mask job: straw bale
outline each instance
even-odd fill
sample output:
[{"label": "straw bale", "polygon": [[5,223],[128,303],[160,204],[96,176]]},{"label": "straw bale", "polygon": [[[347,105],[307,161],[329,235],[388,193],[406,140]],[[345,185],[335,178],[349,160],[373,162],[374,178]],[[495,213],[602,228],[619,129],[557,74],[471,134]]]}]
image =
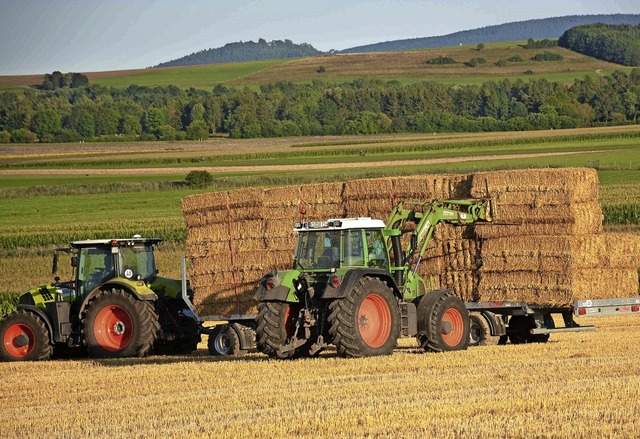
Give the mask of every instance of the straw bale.
[{"label": "straw bale", "polygon": [[192,227],[188,229],[187,239],[186,242],[188,246],[195,244],[213,242],[229,242],[229,229],[227,224],[209,224],[201,227]]},{"label": "straw bale", "polygon": [[638,275],[636,269],[587,269],[585,270],[571,270],[559,272],[536,272],[532,271],[510,272],[479,272],[478,295],[478,301],[524,301],[543,305],[558,306],[566,306],[576,300],[587,299],[602,299],[638,295]]},{"label": "straw bale", "polygon": [[221,192],[214,192],[192,195],[184,197],[181,203],[183,214],[187,215],[192,213],[226,207],[227,194],[226,190]]},{"label": "straw bale", "polygon": [[345,207],[345,217],[368,217],[385,221],[389,215],[393,207],[388,195],[382,197],[373,199],[349,200],[345,201],[344,205]]},{"label": "straw bale", "polygon": [[600,205],[597,201],[585,203],[573,203],[565,205],[546,205],[540,206],[496,204],[496,211],[493,218],[497,222],[505,222],[521,224],[570,224],[582,222],[590,222],[596,219],[602,222],[602,210]]},{"label": "straw bale", "polygon": [[301,187],[302,199],[306,202],[311,202],[323,204],[328,203],[337,204],[341,204],[343,199],[344,183],[340,182],[334,183],[324,183],[304,185]]},{"label": "straw bale", "polygon": [[265,221],[261,220],[244,220],[232,223],[233,238],[238,241],[251,239],[258,240],[263,240],[266,225]]},{"label": "straw bale", "polygon": [[442,273],[439,277],[439,284],[438,288],[444,288],[449,289],[457,296],[465,302],[474,300],[477,282],[477,276],[471,271],[449,271]]},{"label": "straw bale", "polygon": [[[480,238],[489,238],[535,236],[583,235],[592,234],[599,234],[603,232],[601,211],[594,206],[594,210],[585,209],[582,216],[573,216],[573,223],[568,219],[563,223],[525,222],[517,224],[483,223],[477,223],[473,226],[476,235]],[[537,218],[542,222],[545,218]],[[574,208],[574,212],[578,210]]]},{"label": "straw bale", "polygon": [[199,304],[196,308],[198,314],[203,316],[208,315],[217,315],[246,314],[257,314],[257,304],[254,300],[236,302],[238,301],[218,301],[212,298]]},{"label": "straw bale", "polygon": [[522,270],[541,271],[559,271],[575,268],[635,268],[640,267],[640,237],[621,234],[604,234],[598,235],[563,236],[524,236],[516,238],[502,238],[483,240],[481,246],[482,271],[518,271]]},{"label": "straw bale", "polygon": [[536,206],[545,205],[561,205],[569,203],[579,203],[595,201],[598,199],[598,179],[597,172],[590,168],[560,168],[558,169],[530,169],[484,172],[473,174],[471,180],[471,196],[477,198],[492,197],[498,205],[503,204],[510,204],[514,205],[523,204]]},{"label": "straw bale", "polygon": [[426,175],[393,178],[393,188],[395,195],[398,200],[411,201],[428,201],[436,199],[469,198],[469,176],[464,174],[428,174]]},{"label": "straw bale", "polygon": [[293,208],[297,209],[300,201],[301,191],[300,187],[296,186],[286,186],[284,187],[269,188],[264,190],[264,201],[263,205],[268,208],[279,208],[283,207],[288,208]]},{"label": "straw bale", "polygon": [[267,251],[288,251],[292,256],[295,249],[297,241],[297,237],[296,233],[292,231],[290,235],[286,237],[277,238],[273,237],[269,237],[265,238],[265,244]]},{"label": "straw bale", "polygon": [[385,197],[388,199],[392,191],[392,180],[388,178],[378,178],[374,179],[364,179],[348,181],[344,183],[343,201],[366,200],[379,200]]}]

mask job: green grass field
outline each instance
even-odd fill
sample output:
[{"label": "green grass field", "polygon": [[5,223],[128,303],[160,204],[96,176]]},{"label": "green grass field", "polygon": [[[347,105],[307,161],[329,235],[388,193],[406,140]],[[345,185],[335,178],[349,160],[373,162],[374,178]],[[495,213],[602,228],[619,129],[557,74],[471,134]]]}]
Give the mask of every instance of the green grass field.
[{"label": "green grass field", "polygon": [[[394,80],[404,84],[427,80],[446,84],[473,85],[493,80],[542,78],[567,84],[587,76],[597,76],[596,70],[607,76],[615,70],[631,71],[627,68],[602,61],[557,47],[546,49],[525,49],[523,40],[497,43],[487,43],[481,52],[474,46],[460,46],[409,51],[356,54],[343,54],[327,56],[180,67],[86,73],[91,83],[122,88],[134,85],[151,87],[173,85],[178,87],[210,90],[217,84],[258,89],[260,85],[280,81],[307,83],[315,79],[337,84],[351,82],[359,78],[372,78],[388,81]],[[16,90],[42,82],[37,75],[0,77],[0,91]],[[551,51],[562,55],[564,60],[552,62],[538,62],[530,60],[534,55],[544,51]],[[448,56],[455,59],[456,65],[434,65],[425,63],[428,59],[437,56]],[[473,68],[464,64],[473,58],[484,58],[486,62]],[[522,58],[522,62],[510,62],[502,66],[495,64],[516,56]],[[317,73],[321,66],[325,69],[323,73]]]}]

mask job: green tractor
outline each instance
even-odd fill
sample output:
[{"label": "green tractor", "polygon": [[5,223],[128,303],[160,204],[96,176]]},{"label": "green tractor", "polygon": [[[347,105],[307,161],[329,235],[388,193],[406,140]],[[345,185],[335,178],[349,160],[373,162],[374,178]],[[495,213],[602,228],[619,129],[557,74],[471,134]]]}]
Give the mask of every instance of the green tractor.
[{"label": "green tractor", "polygon": [[73,276],[72,280],[62,282],[58,276],[53,283],[35,288],[21,295],[16,311],[4,317],[0,322],[0,360],[11,361],[45,360],[52,356],[72,352],[102,358],[141,357],[153,352],[167,354],[187,354],[196,349],[200,339],[200,322],[193,309],[192,296],[185,277],[181,280],[158,277],[154,256],[154,246],[160,243],[161,239],[136,237],[129,239],[111,239],[76,241],[54,253],[52,273],[56,273],[60,254],[70,255]]},{"label": "green tractor", "polygon": [[[464,302],[447,290],[432,291],[429,284],[416,272],[437,225],[442,222],[458,225],[466,225],[481,221],[492,221],[490,200],[443,200],[423,203],[402,202],[394,208],[387,221],[365,218],[332,219],[327,221],[297,223],[295,229],[298,233],[298,242],[292,270],[266,274],[253,298],[260,302],[256,331],[257,348],[273,358],[292,358],[316,355],[330,344],[334,344],[340,356],[359,357],[391,354],[400,336],[416,337],[421,347],[429,351],[444,351],[464,349],[469,345],[470,324],[469,315]],[[413,224],[410,239],[402,239],[403,232]]]}]

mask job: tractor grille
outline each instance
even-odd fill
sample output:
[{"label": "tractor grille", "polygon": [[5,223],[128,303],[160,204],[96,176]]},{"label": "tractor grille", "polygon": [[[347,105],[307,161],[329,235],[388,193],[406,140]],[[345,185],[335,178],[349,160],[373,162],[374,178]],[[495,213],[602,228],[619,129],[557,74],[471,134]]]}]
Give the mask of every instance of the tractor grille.
[{"label": "tractor grille", "polygon": [[46,301],[48,301],[53,300],[53,296],[51,294],[46,288],[43,288],[39,290],[41,297]]}]

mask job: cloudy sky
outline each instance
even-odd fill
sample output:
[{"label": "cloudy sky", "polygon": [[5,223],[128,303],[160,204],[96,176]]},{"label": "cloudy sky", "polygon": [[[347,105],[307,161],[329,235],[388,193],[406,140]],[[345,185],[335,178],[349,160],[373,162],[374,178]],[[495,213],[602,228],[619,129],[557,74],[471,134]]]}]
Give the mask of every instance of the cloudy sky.
[{"label": "cloudy sky", "polygon": [[508,22],[547,17],[582,14],[640,13],[640,0],[525,0],[394,0],[122,0],[0,0],[0,75],[31,74],[50,72],[55,70],[80,72],[144,68],[205,49],[220,47],[230,42],[264,39],[268,41],[289,39],[296,43],[306,42],[323,51],[398,39],[434,36]]}]

